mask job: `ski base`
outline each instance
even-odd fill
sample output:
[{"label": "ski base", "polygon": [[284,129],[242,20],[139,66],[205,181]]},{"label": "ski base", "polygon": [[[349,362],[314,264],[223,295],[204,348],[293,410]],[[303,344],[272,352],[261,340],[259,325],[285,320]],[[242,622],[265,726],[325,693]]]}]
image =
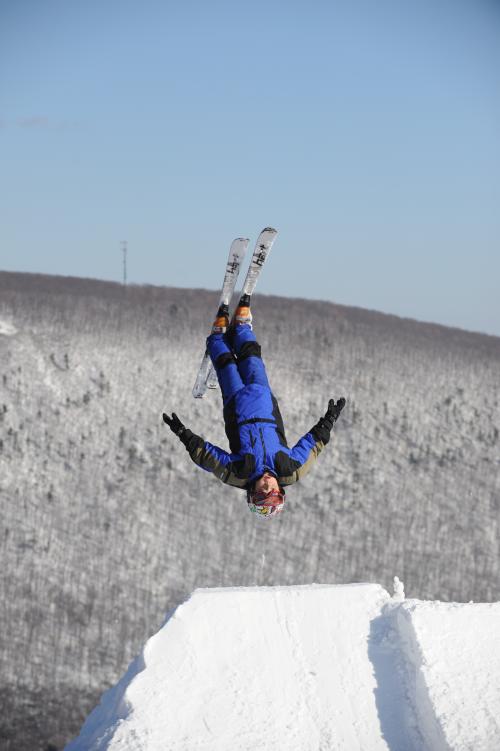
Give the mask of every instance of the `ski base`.
[{"label": "ski base", "polygon": [[[221,304],[229,305],[234,291],[241,266],[250,240],[246,238],[237,238],[232,242],[229,253],[222,287],[219,302],[219,308]],[[206,392],[207,382],[212,364],[208,352],[205,350],[198,372],[192,392],[194,398],[202,398]]]}]

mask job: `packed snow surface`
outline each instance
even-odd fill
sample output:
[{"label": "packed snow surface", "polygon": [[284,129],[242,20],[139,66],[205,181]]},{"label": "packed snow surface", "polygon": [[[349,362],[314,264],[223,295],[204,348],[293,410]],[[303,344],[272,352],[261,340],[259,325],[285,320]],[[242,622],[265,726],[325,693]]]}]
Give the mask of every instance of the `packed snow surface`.
[{"label": "packed snow surface", "polygon": [[500,604],[462,604],[405,600],[401,583],[396,580],[393,598],[379,584],[321,585],[258,588],[199,589],[171,615],[114,688],[107,692],[66,751],[267,751],[273,749],[288,751],[446,751],[455,750],[492,751],[500,748]]}]

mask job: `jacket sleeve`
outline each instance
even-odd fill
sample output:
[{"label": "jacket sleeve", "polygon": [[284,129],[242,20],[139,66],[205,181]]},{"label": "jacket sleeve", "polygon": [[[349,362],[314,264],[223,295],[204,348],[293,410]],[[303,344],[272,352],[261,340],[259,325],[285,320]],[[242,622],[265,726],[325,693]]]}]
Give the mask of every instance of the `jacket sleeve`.
[{"label": "jacket sleeve", "polygon": [[312,466],[324,447],[324,443],[320,440],[316,439],[311,431],[310,431],[302,437],[290,451],[288,463],[291,471],[287,476],[281,477],[279,479],[280,484],[284,486],[290,485],[302,479],[310,470]]},{"label": "jacket sleeve", "polygon": [[234,471],[233,461],[234,457],[222,449],[214,445],[195,434],[190,429],[185,429],[180,438],[194,463],[203,469],[214,474],[220,480],[224,483],[237,487],[244,488],[248,480],[237,477]]},{"label": "jacket sleeve", "polygon": [[303,436],[291,450],[289,456],[290,473],[283,477],[279,478],[280,483],[284,486],[290,485],[300,480],[308,473],[321,452],[330,439],[330,435],[333,424],[323,417],[313,427],[310,431]]}]

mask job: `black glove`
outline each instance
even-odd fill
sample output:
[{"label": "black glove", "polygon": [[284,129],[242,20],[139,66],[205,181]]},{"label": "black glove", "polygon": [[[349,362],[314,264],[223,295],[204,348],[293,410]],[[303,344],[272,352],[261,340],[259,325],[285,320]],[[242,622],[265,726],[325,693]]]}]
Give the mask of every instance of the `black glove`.
[{"label": "black glove", "polygon": [[341,397],[336,403],[334,399],[330,399],[328,404],[328,408],[324,418],[326,421],[331,422],[331,428],[338,418],[341,412],[344,407],[346,402],[345,398]]},{"label": "black glove", "polygon": [[170,418],[167,414],[163,413],[163,419],[165,423],[169,426],[173,433],[179,437],[182,441],[182,435],[186,429],[176,414],[172,412],[172,416]]},{"label": "black glove", "polygon": [[329,400],[327,412],[325,414],[312,429],[312,432],[315,438],[321,440],[326,446],[330,439],[330,434],[334,424],[338,418],[345,404],[345,398],[340,398],[336,404],[334,399]]}]

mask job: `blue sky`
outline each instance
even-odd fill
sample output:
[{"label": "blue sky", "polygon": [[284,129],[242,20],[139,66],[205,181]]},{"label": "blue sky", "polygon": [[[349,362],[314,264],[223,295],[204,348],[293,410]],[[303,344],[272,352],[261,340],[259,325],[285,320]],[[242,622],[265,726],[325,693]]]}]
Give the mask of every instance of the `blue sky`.
[{"label": "blue sky", "polygon": [[273,225],[281,232],[259,288],[261,292],[329,300],[500,335],[500,3],[493,0],[300,0],[236,1],[0,0],[0,267],[5,269],[121,280],[121,240],[129,242],[129,281],[179,286],[218,288],[230,240],[239,235],[255,238],[262,226]]}]

